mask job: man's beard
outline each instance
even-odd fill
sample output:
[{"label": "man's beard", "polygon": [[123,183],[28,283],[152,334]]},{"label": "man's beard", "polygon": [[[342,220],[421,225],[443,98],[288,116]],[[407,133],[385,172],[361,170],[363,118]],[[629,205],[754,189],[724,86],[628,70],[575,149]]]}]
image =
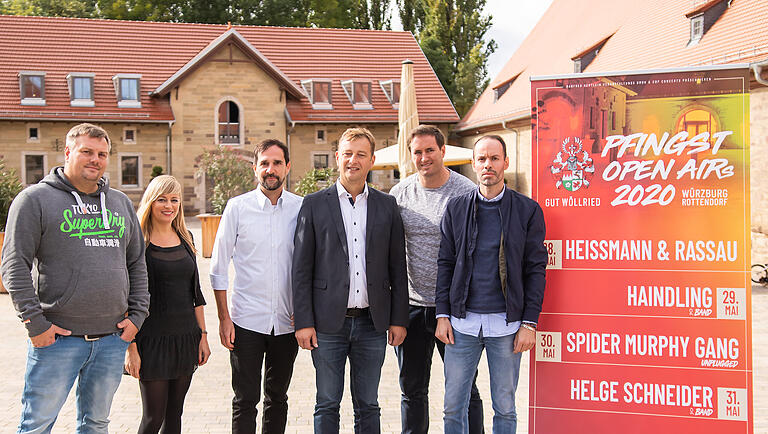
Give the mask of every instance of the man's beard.
[{"label": "man's beard", "polygon": [[[260,179],[259,184],[265,189],[271,191],[277,190],[281,187],[283,183],[283,179],[275,175],[267,175]],[[271,179],[273,179],[277,182],[271,185],[267,182]]]}]

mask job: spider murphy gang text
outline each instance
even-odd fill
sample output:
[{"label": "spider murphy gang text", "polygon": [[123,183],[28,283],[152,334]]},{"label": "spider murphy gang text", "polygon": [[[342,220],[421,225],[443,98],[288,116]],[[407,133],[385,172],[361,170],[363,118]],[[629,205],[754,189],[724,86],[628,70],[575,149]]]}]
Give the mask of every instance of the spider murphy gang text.
[{"label": "spider murphy gang text", "polygon": [[[734,131],[704,132],[691,137],[686,130],[672,135],[666,132],[660,138],[655,134],[638,133],[608,136],[601,155],[605,157],[612,151],[616,153],[616,160],[609,163],[602,173],[602,180],[625,182],[615,189],[616,197],[611,201],[611,205],[646,206],[656,204],[663,206],[673,203],[676,193],[675,185],[655,183],[648,185],[633,184],[628,181],[655,180],[667,181],[672,175],[676,180],[687,179],[693,180],[722,179],[734,176],[734,167],[727,158],[716,157],[723,143],[728,136],[732,135]],[[685,157],[710,151],[712,155],[702,159]],[[623,156],[639,158],[635,160],[619,161]],[[672,157],[655,159],[654,157]],[[716,202],[721,205],[726,203]]]}]

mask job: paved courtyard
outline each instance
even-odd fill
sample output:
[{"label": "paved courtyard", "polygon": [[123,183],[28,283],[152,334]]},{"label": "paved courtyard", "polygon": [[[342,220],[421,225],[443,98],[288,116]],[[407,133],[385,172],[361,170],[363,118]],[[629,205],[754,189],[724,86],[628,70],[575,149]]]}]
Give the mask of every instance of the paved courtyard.
[{"label": "paved courtyard", "polygon": [[[230,369],[227,350],[222,347],[218,340],[216,311],[212,292],[207,278],[209,261],[199,259],[200,275],[208,305],[206,312],[212,355],[208,364],[200,368],[195,375],[186,402],[183,424],[185,433],[230,433],[231,404]],[[4,354],[3,368],[0,372],[0,433],[15,433],[20,411],[20,396],[23,385],[26,353],[26,333],[17,319],[8,294],[0,294],[0,354]],[[755,433],[768,433],[768,289],[754,286],[752,299],[753,305],[754,397]],[[314,398],[314,372],[309,351],[299,350],[289,394],[288,433],[311,433]],[[379,391],[383,433],[400,433],[400,396],[397,378],[397,365],[393,349],[388,348]],[[137,380],[125,376],[113,402],[110,432],[121,433],[135,433],[141,416],[141,405]],[[442,363],[435,351],[430,392],[430,424],[432,432],[442,432],[442,404],[443,386]],[[525,433],[528,428],[528,357],[524,357],[517,397],[519,417],[518,432]],[[491,432],[492,412],[489,393],[489,382],[486,362],[483,358],[477,384],[485,401],[486,432]],[[54,433],[74,433],[74,406],[71,394],[54,429]],[[352,433],[352,405],[346,387],[341,419],[343,433]],[[201,239],[199,225],[190,220],[196,241]]]}]

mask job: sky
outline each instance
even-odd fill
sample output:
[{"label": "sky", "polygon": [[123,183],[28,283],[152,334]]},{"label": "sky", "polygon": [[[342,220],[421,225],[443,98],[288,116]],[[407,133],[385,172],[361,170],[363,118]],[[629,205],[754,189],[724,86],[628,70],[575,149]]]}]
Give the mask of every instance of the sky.
[{"label": "sky", "polygon": [[[551,4],[553,0],[486,0],[485,14],[493,16],[493,25],[486,35],[487,39],[492,38],[497,42],[498,48],[489,58],[488,65],[488,77],[493,79],[499,72]],[[397,6],[392,2],[392,30],[403,30],[397,11]]]},{"label": "sky", "polygon": [[493,79],[499,72],[533,28],[550,5],[553,0],[487,0],[485,12],[493,16],[493,25],[485,37],[495,39],[498,45],[497,51],[489,57],[488,66],[489,78]]}]

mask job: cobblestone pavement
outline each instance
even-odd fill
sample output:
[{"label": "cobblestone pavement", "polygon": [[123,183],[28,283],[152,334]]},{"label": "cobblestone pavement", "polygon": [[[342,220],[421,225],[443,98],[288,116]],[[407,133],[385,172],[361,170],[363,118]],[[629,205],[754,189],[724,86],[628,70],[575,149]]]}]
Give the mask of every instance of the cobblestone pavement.
[{"label": "cobblestone pavement", "polygon": [[[201,281],[207,301],[206,316],[210,342],[213,353],[208,364],[199,368],[195,374],[186,401],[183,423],[184,433],[231,433],[231,402],[230,369],[227,350],[220,345],[217,335],[217,321],[213,296],[207,277],[209,261],[199,258]],[[17,319],[8,294],[0,294],[0,354],[4,354],[4,367],[0,373],[0,433],[15,433],[21,406],[20,401],[26,357],[26,333]],[[768,433],[768,289],[755,287],[753,291],[753,336],[755,433]],[[311,433],[314,398],[314,370],[308,350],[300,350],[295,366],[293,378],[289,392],[289,408],[287,433]],[[398,371],[394,350],[388,348],[379,391],[379,398],[382,411],[382,433],[400,433],[400,395],[397,377]],[[110,428],[111,433],[135,433],[141,416],[141,405],[137,380],[125,376],[113,401]],[[435,433],[442,432],[442,406],[443,384],[442,363],[435,351],[430,390],[430,425]],[[528,428],[528,357],[524,356],[517,396],[517,406],[519,414],[518,432],[525,433]],[[75,402],[71,393],[61,413],[52,433],[74,433]],[[478,384],[484,400],[486,432],[491,432],[492,417],[486,361],[482,358]],[[342,433],[352,433],[352,407],[347,386],[341,411]],[[201,240],[199,224],[189,219],[196,240]]]}]

